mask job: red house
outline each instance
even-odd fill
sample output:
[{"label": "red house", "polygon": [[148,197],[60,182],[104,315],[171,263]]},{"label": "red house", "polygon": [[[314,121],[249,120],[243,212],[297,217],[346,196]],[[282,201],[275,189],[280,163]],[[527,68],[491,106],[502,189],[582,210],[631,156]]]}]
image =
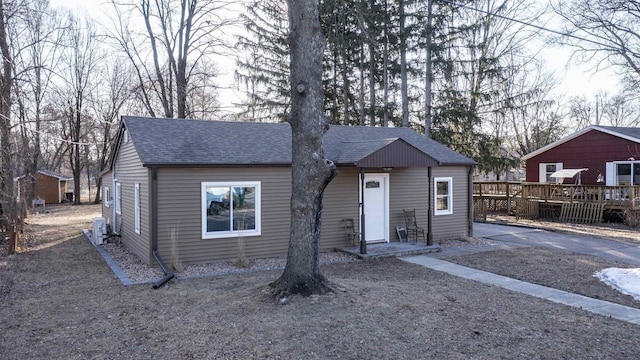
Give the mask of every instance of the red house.
[{"label": "red house", "polygon": [[[557,179],[551,178],[551,174],[561,169],[588,169],[581,172],[581,182],[585,185],[640,185],[640,128],[599,126],[590,126],[577,132],[526,155],[521,159],[525,160],[527,182],[555,182]],[[575,179],[565,179],[565,183],[574,183]]]}]

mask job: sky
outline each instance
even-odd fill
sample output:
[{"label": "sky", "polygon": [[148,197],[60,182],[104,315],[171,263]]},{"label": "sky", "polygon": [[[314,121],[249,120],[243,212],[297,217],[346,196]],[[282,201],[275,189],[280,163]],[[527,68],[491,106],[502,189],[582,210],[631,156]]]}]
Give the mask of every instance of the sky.
[{"label": "sky", "polygon": [[[566,98],[577,96],[583,96],[594,101],[598,92],[605,91],[611,95],[617,93],[619,88],[619,83],[613,71],[609,69],[596,70],[590,65],[578,64],[570,59],[571,50],[567,48],[550,47],[540,43],[531,45],[537,47],[543,47],[532,50],[540,52],[541,57],[547,61],[547,69],[554,73],[559,82],[553,94]],[[111,6],[109,0],[51,0],[52,6],[64,6],[81,12],[85,12],[102,22],[109,21],[104,18],[105,11],[100,10],[101,7],[107,9]],[[226,67],[226,75],[223,78],[221,86],[228,86],[233,84],[233,67]],[[227,97],[239,98],[238,94],[228,91]],[[223,60],[219,64],[234,65],[233,61]],[[547,0],[538,0],[542,2]]]}]

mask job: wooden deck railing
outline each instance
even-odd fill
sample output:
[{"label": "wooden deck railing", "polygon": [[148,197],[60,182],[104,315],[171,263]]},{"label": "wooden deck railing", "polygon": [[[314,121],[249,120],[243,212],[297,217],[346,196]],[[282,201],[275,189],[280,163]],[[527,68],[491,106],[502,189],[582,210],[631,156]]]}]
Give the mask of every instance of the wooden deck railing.
[{"label": "wooden deck railing", "polygon": [[485,196],[498,195],[505,196],[514,196],[520,193],[521,189],[521,182],[501,181],[483,181],[479,182],[473,182],[473,191],[474,195]]},{"label": "wooden deck railing", "polygon": [[609,207],[615,207],[636,210],[640,210],[640,186],[571,185],[564,184],[529,183],[521,182],[482,181],[484,182],[474,182],[473,187],[474,196],[482,198],[494,198],[501,197],[508,200],[514,197],[531,200],[537,200],[541,202],[587,202],[604,203]]}]

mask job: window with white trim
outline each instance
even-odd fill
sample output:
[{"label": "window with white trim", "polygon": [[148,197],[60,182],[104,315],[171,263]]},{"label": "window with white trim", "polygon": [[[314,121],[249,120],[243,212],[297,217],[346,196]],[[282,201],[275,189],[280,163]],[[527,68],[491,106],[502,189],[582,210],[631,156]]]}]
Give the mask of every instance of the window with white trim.
[{"label": "window with white trim", "polygon": [[201,189],[202,235],[202,239],[261,235],[261,182],[202,182]]},{"label": "window with white trim", "polygon": [[111,190],[108,186],[104,186],[103,198],[103,202],[105,207],[111,207],[112,203],[112,197]]},{"label": "window with white trim", "polygon": [[447,215],[453,213],[453,194],[452,177],[435,177],[434,180],[434,194],[435,192],[434,201],[434,215]]},{"label": "window with white trim", "polygon": [[134,229],[137,235],[141,233],[141,227],[140,204],[140,185],[141,184],[137,183],[134,186]]},{"label": "window with white trim", "polygon": [[122,187],[120,182],[116,182],[115,185],[114,203],[116,214],[121,214]]},{"label": "window with white trim", "polygon": [[551,178],[551,175],[555,172],[563,169],[563,163],[539,163],[539,183],[556,183],[557,179],[555,178]]}]

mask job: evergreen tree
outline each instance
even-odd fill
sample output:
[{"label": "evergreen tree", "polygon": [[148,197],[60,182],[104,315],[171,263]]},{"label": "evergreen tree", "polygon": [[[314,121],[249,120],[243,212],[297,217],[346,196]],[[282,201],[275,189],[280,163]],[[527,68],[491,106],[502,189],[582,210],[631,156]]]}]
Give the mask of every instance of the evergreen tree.
[{"label": "evergreen tree", "polygon": [[285,117],[290,108],[289,63],[289,47],[287,37],[288,27],[286,1],[266,1],[254,0],[248,4],[242,18],[248,35],[239,37],[237,45],[239,49],[244,50],[245,58],[237,62],[236,79],[246,89],[247,99],[245,103],[240,105],[244,110],[238,115],[253,121],[286,121]]}]

